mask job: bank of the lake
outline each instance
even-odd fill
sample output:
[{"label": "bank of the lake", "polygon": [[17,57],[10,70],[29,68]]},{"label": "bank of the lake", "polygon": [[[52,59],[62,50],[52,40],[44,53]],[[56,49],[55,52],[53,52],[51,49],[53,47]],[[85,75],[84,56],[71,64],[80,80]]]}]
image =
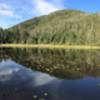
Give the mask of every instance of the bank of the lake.
[{"label": "bank of the lake", "polygon": [[0,48],[45,48],[54,49],[52,48],[61,49],[81,49],[85,50],[94,49],[99,50],[100,48],[100,46],[90,45],[72,45],[60,44],[62,45],[58,44],[0,44]]}]

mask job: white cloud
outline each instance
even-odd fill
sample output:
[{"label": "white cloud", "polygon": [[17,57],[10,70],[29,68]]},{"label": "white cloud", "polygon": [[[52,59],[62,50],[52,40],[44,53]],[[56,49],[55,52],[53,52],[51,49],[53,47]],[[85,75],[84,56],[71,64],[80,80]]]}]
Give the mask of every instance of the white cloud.
[{"label": "white cloud", "polygon": [[0,15],[11,16],[12,17],[13,16],[13,12],[6,10],[0,10]]},{"label": "white cloud", "polygon": [[4,16],[11,17],[19,18],[21,16],[16,15],[12,9],[11,8],[11,7],[4,3],[0,3],[0,15]]},{"label": "white cloud", "polygon": [[41,15],[49,14],[50,13],[64,8],[61,3],[61,0],[58,0],[58,3],[57,0],[54,0],[54,2],[48,2],[45,0],[33,0],[34,11],[40,14]]}]

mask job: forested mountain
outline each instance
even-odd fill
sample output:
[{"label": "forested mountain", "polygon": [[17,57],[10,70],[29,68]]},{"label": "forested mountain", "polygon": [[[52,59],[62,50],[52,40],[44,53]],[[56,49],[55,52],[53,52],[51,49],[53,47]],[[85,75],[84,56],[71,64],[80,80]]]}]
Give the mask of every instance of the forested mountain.
[{"label": "forested mountain", "polygon": [[48,43],[57,44],[86,44],[99,45],[100,43],[100,14],[98,13],[88,13],[77,10],[60,10],[62,11],[58,11],[51,13],[51,14],[38,17],[36,17],[32,19],[26,21],[10,28],[5,30],[0,29],[0,43],[28,43],[39,44],[37,43],[46,44],[50,44]]}]

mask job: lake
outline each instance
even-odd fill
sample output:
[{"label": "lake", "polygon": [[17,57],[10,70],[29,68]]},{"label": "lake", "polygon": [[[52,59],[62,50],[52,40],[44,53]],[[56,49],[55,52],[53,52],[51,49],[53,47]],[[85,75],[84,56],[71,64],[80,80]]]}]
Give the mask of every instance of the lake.
[{"label": "lake", "polygon": [[87,50],[59,49],[21,49],[23,48],[19,49],[14,48],[14,49],[9,48],[7,49],[4,48],[0,49],[0,100],[100,100],[100,51],[98,50]]}]

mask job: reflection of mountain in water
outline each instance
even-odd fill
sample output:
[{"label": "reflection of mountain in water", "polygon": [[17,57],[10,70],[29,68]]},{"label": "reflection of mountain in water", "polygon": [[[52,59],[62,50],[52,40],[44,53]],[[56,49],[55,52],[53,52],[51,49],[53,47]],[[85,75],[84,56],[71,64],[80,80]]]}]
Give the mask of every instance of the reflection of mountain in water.
[{"label": "reflection of mountain in water", "polygon": [[30,69],[24,67],[24,66],[17,64],[14,62],[10,60],[6,60],[8,61],[4,61],[0,62],[0,100],[99,100],[100,98],[100,89],[98,84],[100,83],[100,79],[99,78],[87,77],[87,76],[82,79],[76,80],[61,80],[51,76],[50,75],[35,71],[33,71]]},{"label": "reflection of mountain in water", "polygon": [[87,50],[86,51],[82,50],[69,50],[53,49],[49,50],[51,49],[1,49],[0,59],[12,59],[21,64],[29,67],[35,70],[36,70],[49,73],[50,74],[59,77],[59,78],[74,79],[82,77],[86,75],[91,76],[100,76],[100,58],[99,51]]}]

